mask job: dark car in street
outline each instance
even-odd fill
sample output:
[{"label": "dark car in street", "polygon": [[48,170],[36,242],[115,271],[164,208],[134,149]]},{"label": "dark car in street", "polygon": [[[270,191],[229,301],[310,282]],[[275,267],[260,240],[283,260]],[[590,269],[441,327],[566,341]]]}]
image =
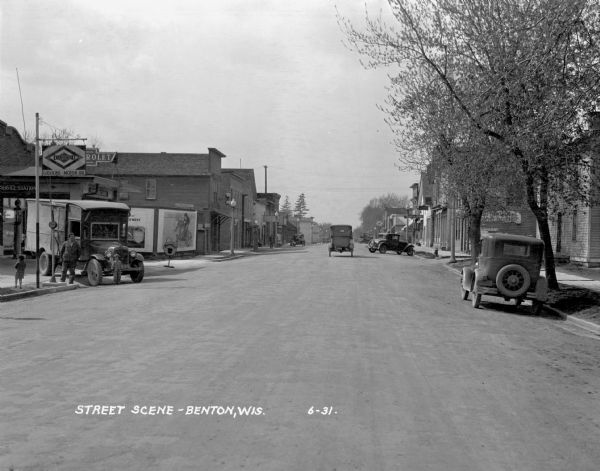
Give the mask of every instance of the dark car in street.
[{"label": "dark car in street", "polygon": [[329,257],[333,251],[341,253],[346,252],[350,252],[351,257],[353,256],[354,248],[354,244],[352,232],[352,226],[348,225],[332,225],[330,228],[330,241],[328,247]]},{"label": "dark car in street", "polygon": [[379,250],[379,253],[384,254],[389,251],[393,251],[399,254],[405,253],[410,256],[414,255],[414,245],[403,238],[400,234],[390,233],[387,233],[384,238],[377,238],[370,241],[368,245],[368,249],[372,254]]},{"label": "dark car in street", "polygon": [[305,246],[305,239],[303,234],[294,234],[290,242],[290,246],[294,247],[298,245]]},{"label": "dark car in street", "polygon": [[462,269],[461,284],[462,299],[467,300],[472,293],[472,305],[477,309],[480,305],[482,295],[501,297],[506,301],[514,300],[518,306],[525,300],[532,300],[532,312],[538,315],[547,299],[547,281],[545,277],[540,275],[544,251],[544,243],[537,238],[510,234],[494,233],[482,238],[481,251],[475,267],[466,267]]}]

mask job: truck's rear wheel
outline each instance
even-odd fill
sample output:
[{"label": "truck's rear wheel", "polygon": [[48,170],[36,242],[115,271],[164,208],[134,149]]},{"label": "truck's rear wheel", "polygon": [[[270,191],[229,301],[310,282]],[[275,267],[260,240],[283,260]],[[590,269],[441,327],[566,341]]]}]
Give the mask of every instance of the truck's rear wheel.
[{"label": "truck's rear wheel", "polygon": [[45,251],[40,254],[39,261],[40,273],[44,276],[48,276],[52,274],[51,266],[52,262],[52,256],[46,252]]}]

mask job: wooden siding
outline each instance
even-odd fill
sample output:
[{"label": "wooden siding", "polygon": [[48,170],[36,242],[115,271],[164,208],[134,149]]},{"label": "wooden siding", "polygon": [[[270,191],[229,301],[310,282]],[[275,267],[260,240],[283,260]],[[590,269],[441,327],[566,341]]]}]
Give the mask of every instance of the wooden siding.
[{"label": "wooden siding", "polygon": [[201,211],[210,207],[210,202],[208,198],[210,183],[210,178],[195,176],[191,177],[161,176],[153,177],[156,182],[156,199],[146,199],[146,177],[141,177],[131,176],[127,178],[127,183],[139,188],[142,192],[128,192],[128,199],[118,199],[133,207],[151,207],[178,208],[182,209],[182,205],[192,205],[196,211]]},{"label": "wooden siding", "polygon": [[590,244],[589,257],[596,259],[600,258],[600,206],[590,208]]}]

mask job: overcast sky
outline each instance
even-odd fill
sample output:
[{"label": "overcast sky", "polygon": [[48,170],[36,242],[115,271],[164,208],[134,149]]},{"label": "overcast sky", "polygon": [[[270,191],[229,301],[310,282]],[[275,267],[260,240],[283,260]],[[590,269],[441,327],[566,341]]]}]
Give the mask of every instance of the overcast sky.
[{"label": "overcast sky", "polygon": [[318,222],[347,223],[358,227],[360,210],[373,198],[389,193],[408,195],[418,175],[401,173],[395,168],[396,157],[391,133],[377,104],[384,104],[388,70],[364,70],[357,55],[343,45],[335,8],[361,25],[366,5],[370,12],[389,11],[386,0],[172,0],[168,2],[149,0],[1,0],[0,5],[0,118],[23,133],[24,126],[17,77],[18,68],[27,133],[34,136],[36,111],[43,122],[39,133],[48,135],[52,128],[67,128],[80,135],[100,142],[102,151],[133,152],[177,152],[204,153],[212,146],[224,153],[223,168],[254,168],[258,192],[264,191],[264,165],[267,169],[268,191],[288,196],[292,204],[304,192],[310,215]]}]

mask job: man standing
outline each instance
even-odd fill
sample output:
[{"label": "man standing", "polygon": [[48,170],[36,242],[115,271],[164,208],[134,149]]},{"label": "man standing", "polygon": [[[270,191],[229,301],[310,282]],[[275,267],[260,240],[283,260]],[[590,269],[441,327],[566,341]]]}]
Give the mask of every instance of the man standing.
[{"label": "man standing", "polygon": [[68,238],[61,247],[60,254],[62,261],[62,265],[61,282],[65,282],[68,269],[70,275],[69,284],[73,284],[75,276],[75,271],[76,263],[79,258],[81,253],[81,249],[75,237],[74,233],[71,232]]}]

